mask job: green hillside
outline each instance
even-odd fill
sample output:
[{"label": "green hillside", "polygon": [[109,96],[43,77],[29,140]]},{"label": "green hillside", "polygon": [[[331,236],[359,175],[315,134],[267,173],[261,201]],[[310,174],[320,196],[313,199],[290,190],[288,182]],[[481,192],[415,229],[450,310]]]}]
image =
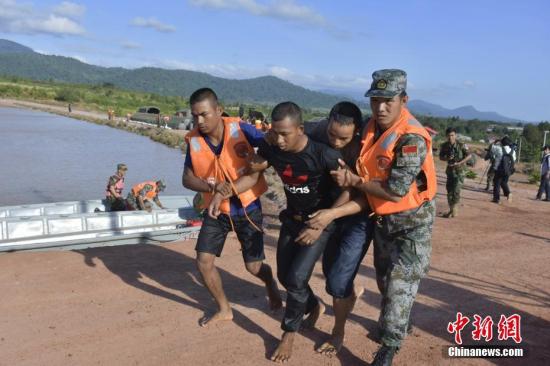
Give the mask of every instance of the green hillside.
[{"label": "green hillside", "polygon": [[216,77],[205,73],[183,70],[169,70],[149,67],[136,69],[110,68],[90,65],[69,57],[46,55],[30,52],[2,52],[6,41],[0,40],[0,75],[9,76],[16,76],[28,79],[76,84],[92,84],[96,85],[108,83],[124,89],[153,93],[168,96],[180,96],[187,97],[196,89],[207,86],[213,88],[222,100],[229,103],[238,102],[261,104],[275,104],[287,100],[291,100],[303,107],[312,108],[329,108],[337,102],[348,98],[335,96],[309,90],[272,76],[267,76],[242,80],[233,80]]}]

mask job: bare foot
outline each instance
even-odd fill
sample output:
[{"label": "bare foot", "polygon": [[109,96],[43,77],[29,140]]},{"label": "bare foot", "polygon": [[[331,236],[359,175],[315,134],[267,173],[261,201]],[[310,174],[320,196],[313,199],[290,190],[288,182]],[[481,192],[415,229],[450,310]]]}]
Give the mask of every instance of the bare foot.
[{"label": "bare foot", "polygon": [[324,314],[324,313],[326,309],[325,305],[319,300],[317,305],[303,322],[302,324],[303,328],[308,329],[313,329],[320,315]]},{"label": "bare foot", "polygon": [[283,335],[281,340],[277,348],[274,352],[270,358],[273,362],[282,363],[286,362],[290,359],[292,352],[293,343],[295,334],[294,332],[285,332]]},{"label": "bare foot", "polygon": [[218,311],[218,312],[211,316],[205,316],[199,320],[199,325],[202,327],[206,327],[217,322],[222,321],[231,321],[233,318],[232,310],[230,309],[228,310],[222,311]]},{"label": "bare foot", "polygon": [[269,300],[269,304],[270,308],[272,311],[276,311],[282,308],[282,301],[279,290],[277,284],[277,283],[274,278],[268,286],[266,283],[266,288]]},{"label": "bare foot", "polygon": [[330,338],[319,347],[317,348],[316,352],[331,357],[337,354],[340,350],[343,344],[344,340],[344,334],[333,334]]}]

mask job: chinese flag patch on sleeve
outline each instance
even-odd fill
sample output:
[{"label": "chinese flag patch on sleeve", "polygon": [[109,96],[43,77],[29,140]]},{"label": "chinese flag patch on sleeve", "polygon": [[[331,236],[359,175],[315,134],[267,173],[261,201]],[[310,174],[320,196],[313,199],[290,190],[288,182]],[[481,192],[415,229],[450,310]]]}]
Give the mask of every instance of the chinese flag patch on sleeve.
[{"label": "chinese flag patch on sleeve", "polygon": [[405,156],[417,156],[418,153],[418,149],[417,145],[406,145],[402,147],[402,154]]}]

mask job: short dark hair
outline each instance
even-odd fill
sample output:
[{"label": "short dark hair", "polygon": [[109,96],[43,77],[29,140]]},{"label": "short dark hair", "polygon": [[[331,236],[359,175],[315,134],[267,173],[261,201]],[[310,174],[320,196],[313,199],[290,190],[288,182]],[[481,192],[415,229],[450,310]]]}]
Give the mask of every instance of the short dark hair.
[{"label": "short dark hair", "polygon": [[274,107],[271,114],[271,118],[272,122],[281,121],[287,117],[296,122],[299,126],[303,126],[302,112],[300,107],[296,104],[290,101],[280,103]]},{"label": "short dark hair", "polygon": [[354,124],[356,128],[360,129],[362,125],[363,121],[361,110],[354,103],[346,101],[338,103],[334,105],[329,114],[329,121],[334,121],[342,125],[347,125]]},{"label": "short dark hair", "polygon": [[507,136],[504,136],[501,140],[502,145],[505,146],[509,146],[512,144],[512,140]]},{"label": "short dark hair", "polygon": [[403,91],[399,94],[400,98],[403,98],[407,96],[408,95],[406,91]]},{"label": "short dark hair", "polygon": [[447,136],[448,134],[449,136],[449,134],[454,132],[456,134],[457,131],[456,130],[454,127],[448,127],[445,132]]},{"label": "short dark hair", "polygon": [[210,88],[201,88],[192,93],[191,97],[190,95],[189,103],[191,106],[195,104],[203,101],[207,99],[209,99],[215,105],[219,104],[218,103],[218,98],[215,92]]}]

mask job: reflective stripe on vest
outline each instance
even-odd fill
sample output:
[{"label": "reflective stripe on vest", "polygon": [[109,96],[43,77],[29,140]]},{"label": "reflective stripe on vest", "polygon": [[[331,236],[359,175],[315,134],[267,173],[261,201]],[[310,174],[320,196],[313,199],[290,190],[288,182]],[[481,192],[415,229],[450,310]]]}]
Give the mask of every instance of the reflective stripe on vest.
[{"label": "reflective stripe on vest", "polygon": [[[236,117],[222,117],[224,128],[223,147],[219,156],[216,156],[201,135],[197,127],[187,134],[186,140],[190,147],[189,151],[193,168],[193,172],[195,176],[208,182],[219,183],[227,181],[234,182],[243,175],[247,168],[250,160],[254,154],[254,150],[246,138],[240,127],[240,118]],[[260,197],[267,190],[267,186],[263,173],[256,184],[250,189],[238,195],[243,207],[246,207]],[[212,199],[212,193],[206,192],[202,192],[203,198],[201,208],[207,208]],[[220,206],[220,211],[227,214],[230,213],[229,199],[225,199]]]},{"label": "reflective stripe on vest", "polygon": [[364,136],[362,149],[356,167],[359,175],[371,181],[375,180],[384,181],[388,179],[395,156],[394,149],[401,136],[405,134],[416,134],[422,136],[426,142],[427,153],[421,169],[425,174],[427,182],[427,189],[419,193],[415,179],[410,187],[409,192],[398,202],[388,201],[371,195],[367,195],[370,207],[377,215],[386,215],[416,208],[435,197],[437,186],[436,175],[432,151],[432,142],[431,137],[424,127],[410,113],[407,109],[403,108],[398,121],[386,131],[375,141],[376,123],[373,119],[369,120]]}]

